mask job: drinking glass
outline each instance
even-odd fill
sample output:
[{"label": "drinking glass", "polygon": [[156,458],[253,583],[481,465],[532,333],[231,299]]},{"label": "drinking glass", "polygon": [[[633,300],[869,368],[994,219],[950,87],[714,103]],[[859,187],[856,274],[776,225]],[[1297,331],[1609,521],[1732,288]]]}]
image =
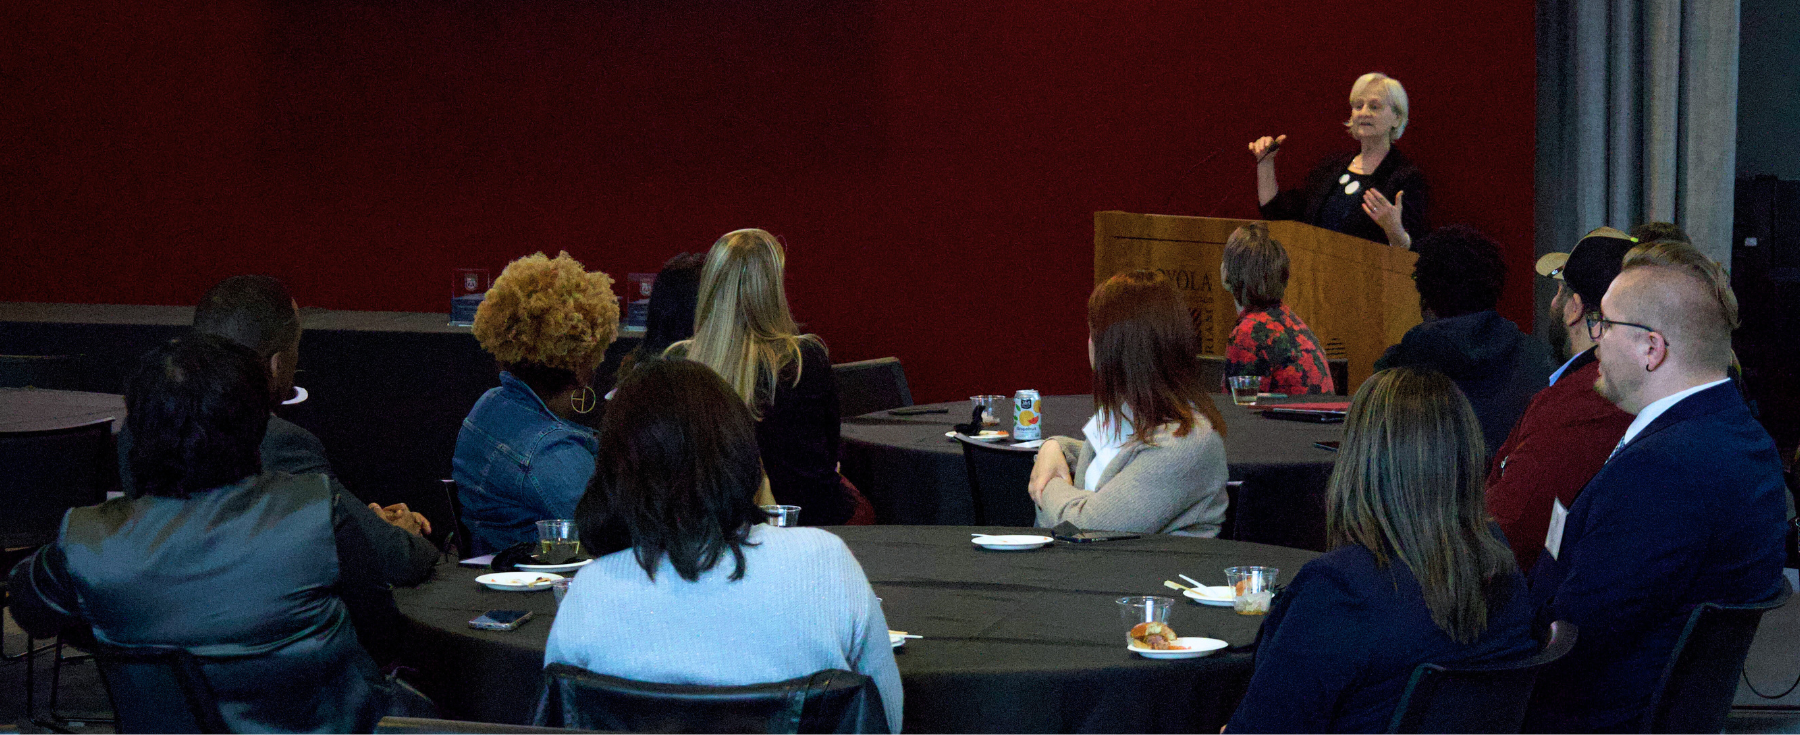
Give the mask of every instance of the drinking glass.
[{"label": "drinking glass", "polygon": [[1257,399],[1261,380],[1261,376],[1230,376],[1229,381],[1233,400],[1236,405],[1245,406],[1254,405]]},{"label": "drinking glass", "polygon": [[768,524],[777,527],[794,527],[799,525],[800,506],[790,505],[765,505],[760,508],[768,514]]},{"label": "drinking glass", "polygon": [[555,602],[559,605],[565,597],[573,580],[569,578],[554,580],[551,585]]},{"label": "drinking glass", "polygon": [[972,407],[980,406],[983,410],[980,424],[985,427],[995,426],[999,424],[1002,416],[1010,416],[1010,397],[997,395],[980,395],[971,397]]},{"label": "drinking glass", "polygon": [[539,549],[537,560],[544,564],[563,564],[571,562],[580,555],[581,549],[575,522],[567,519],[537,521],[536,526],[538,531]]},{"label": "drinking glass", "polygon": [[1271,567],[1253,566],[1227,568],[1225,571],[1228,581],[1235,590],[1233,605],[1235,612],[1244,615],[1262,615],[1268,612],[1279,569]]},{"label": "drinking glass", "polygon": [[1159,596],[1129,596],[1118,598],[1117,602],[1129,645],[1129,632],[1136,625],[1147,622],[1160,622],[1166,624],[1170,613],[1175,603],[1174,598]]}]

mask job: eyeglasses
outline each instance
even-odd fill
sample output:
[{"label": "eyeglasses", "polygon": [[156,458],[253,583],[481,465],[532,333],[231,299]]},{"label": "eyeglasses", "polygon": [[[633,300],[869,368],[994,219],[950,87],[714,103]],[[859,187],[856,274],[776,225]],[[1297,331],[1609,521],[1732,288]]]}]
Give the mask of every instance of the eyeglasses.
[{"label": "eyeglasses", "polygon": [[[1591,315],[1585,317],[1586,327],[1591,340],[1598,341],[1611,325],[1640,328],[1648,332],[1661,334],[1658,330],[1646,325],[1608,319]],[[1665,336],[1664,341],[1668,342]]]}]

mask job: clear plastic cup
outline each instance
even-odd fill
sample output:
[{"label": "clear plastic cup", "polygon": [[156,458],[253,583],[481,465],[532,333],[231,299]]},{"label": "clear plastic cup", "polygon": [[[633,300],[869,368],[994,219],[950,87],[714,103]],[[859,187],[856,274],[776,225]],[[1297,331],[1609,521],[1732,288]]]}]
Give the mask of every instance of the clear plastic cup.
[{"label": "clear plastic cup", "polygon": [[788,505],[764,505],[760,508],[769,515],[767,524],[778,527],[794,527],[799,525],[800,506]]},{"label": "clear plastic cup", "polygon": [[1278,568],[1257,566],[1227,568],[1225,572],[1228,582],[1235,590],[1233,606],[1237,613],[1245,615],[1262,615],[1268,612],[1279,572]]},{"label": "clear plastic cup", "polygon": [[1261,382],[1261,376],[1230,376],[1229,383],[1233,400],[1236,405],[1245,406],[1254,405],[1257,400]]},{"label": "clear plastic cup", "polygon": [[569,578],[554,580],[551,585],[555,602],[560,605],[567,593],[573,580]]},{"label": "clear plastic cup", "polygon": [[997,426],[1001,421],[1002,417],[1010,416],[1011,401],[1007,396],[995,395],[980,395],[971,397],[971,407],[980,406],[983,411],[980,422],[983,427],[990,427]]},{"label": "clear plastic cup", "polygon": [[563,564],[572,561],[580,556],[581,549],[576,525],[573,520],[557,519],[537,521],[536,526],[538,533],[539,547],[536,558],[539,563],[548,564]]},{"label": "clear plastic cup", "polygon": [[1160,622],[1166,624],[1170,613],[1175,604],[1174,598],[1159,596],[1129,596],[1116,599],[1122,621],[1129,642],[1129,632],[1136,625],[1147,622]]}]

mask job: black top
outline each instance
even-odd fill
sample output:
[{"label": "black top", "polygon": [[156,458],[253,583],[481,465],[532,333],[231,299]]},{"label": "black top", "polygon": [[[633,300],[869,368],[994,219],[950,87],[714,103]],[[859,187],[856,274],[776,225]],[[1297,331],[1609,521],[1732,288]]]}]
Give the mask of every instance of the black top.
[{"label": "black top", "polygon": [[1570,504],[1557,555],[1541,552],[1530,576],[1534,596],[1547,602],[1547,617],[1572,621],[1581,631],[1573,651],[1541,673],[1527,724],[1527,732],[1609,732],[1637,728],[1690,611],[1703,602],[1738,604],[1764,601],[1779,592],[1785,558],[1786,491],[1777,447],[1731,384],[1722,384],[1690,395],[1667,409],[1613,456]]},{"label": "black top", "polygon": [[1471,665],[1503,663],[1531,656],[1538,647],[1531,634],[1533,607],[1522,576],[1515,569],[1494,582],[1488,595],[1488,628],[1473,644],[1459,644],[1433,622],[1417,581],[1406,565],[1392,558],[1386,568],[1378,567],[1373,555],[1360,545],[1342,547],[1306,564],[1272,606],[1260,634],[1251,684],[1227,728],[1233,732],[1385,732],[1414,669],[1420,664]]},{"label": "black top", "polygon": [[419,583],[431,572],[403,562],[405,551],[386,547],[394,529],[362,504],[333,490],[324,476],[269,473],[181,499],[157,497],[122,498],[70,511],[58,539],[15,566],[9,581],[12,613],[21,627],[43,638],[73,624],[90,625],[97,639],[119,646],[176,646],[200,656],[232,731],[367,732],[381,715],[387,692],[374,661],[357,641],[356,629],[365,618],[367,604],[383,602],[394,611],[389,585]]},{"label": "black top", "polygon": [[801,342],[802,361],[782,368],[773,400],[761,402],[762,417],[756,431],[765,471],[769,478],[771,491],[780,504],[800,505],[803,525],[840,525],[849,519],[855,509],[843,489],[837,469],[840,435],[837,389],[828,351],[820,341],[806,340]]},{"label": "black top", "polygon": [[1499,448],[1528,407],[1532,398],[1546,386],[1554,367],[1548,345],[1536,336],[1524,334],[1511,322],[1492,310],[1423,322],[1407,331],[1400,343],[1390,347],[1374,365],[1375,371],[1402,366],[1437,370],[1453,380],[1468,399],[1478,419],[1490,454]]},{"label": "black top", "polygon": [[[1345,183],[1337,181],[1348,173],[1348,166],[1358,153],[1348,152],[1326,158],[1309,173],[1303,188],[1284,190],[1260,208],[1261,216],[1269,220],[1296,220],[1376,242],[1388,243],[1386,232],[1360,208],[1364,188],[1376,188],[1392,202],[1398,192],[1406,192],[1402,200],[1402,227],[1415,241],[1427,234],[1431,191],[1423,174],[1398,147],[1393,146],[1375,170],[1360,178],[1361,184],[1357,191],[1349,195],[1344,194]],[[1334,192],[1342,199],[1346,197],[1351,201],[1340,201],[1328,211],[1328,205]]]}]

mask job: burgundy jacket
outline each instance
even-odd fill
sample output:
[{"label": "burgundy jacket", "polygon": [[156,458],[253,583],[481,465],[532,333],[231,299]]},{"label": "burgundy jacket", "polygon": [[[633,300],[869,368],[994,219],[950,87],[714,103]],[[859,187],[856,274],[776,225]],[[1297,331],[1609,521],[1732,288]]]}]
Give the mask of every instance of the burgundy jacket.
[{"label": "burgundy jacket", "polygon": [[1591,349],[1554,384],[1537,393],[1505,442],[1494,455],[1486,486],[1486,506],[1502,529],[1522,570],[1531,569],[1545,543],[1553,497],[1560,500],[1569,508],[1582,489],[1602,467],[1634,418],[1598,395],[1592,388],[1599,373]]}]

